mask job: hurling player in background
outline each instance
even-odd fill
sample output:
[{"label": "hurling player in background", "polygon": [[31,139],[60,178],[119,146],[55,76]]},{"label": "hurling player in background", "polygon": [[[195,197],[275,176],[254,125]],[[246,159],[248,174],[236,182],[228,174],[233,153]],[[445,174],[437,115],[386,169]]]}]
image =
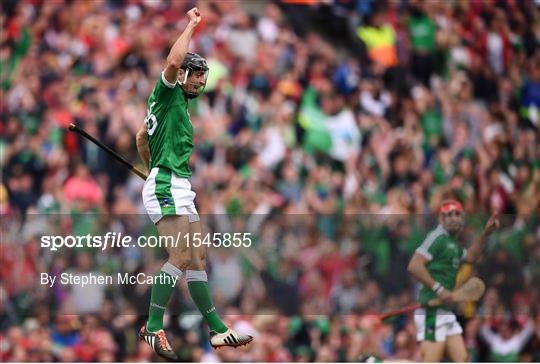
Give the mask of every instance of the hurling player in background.
[{"label": "hurling player in background", "polygon": [[[188,51],[189,42],[195,29],[202,19],[198,8],[192,8],[187,14],[189,22],[184,31],[173,45],[167,58],[167,64],[156,84],[149,98],[147,116],[144,124],[137,134],[136,139],[137,148],[144,163],[150,172],[143,188],[143,202],[149,216],[156,225],[161,236],[185,237],[186,232],[202,236],[199,216],[194,204],[195,192],[191,191],[189,160],[194,147],[193,138],[193,128],[188,110],[188,101],[200,95],[205,86],[209,68],[204,58]],[[245,345],[252,341],[252,336],[239,334],[225,325],[217,313],[210,294],[206,270],[206,246],[202,244],[196,248],[185,239],[175,247],[167,247],[169,258],[157,274],[152,290],[148,321],[141,329],[139,335],[141,340],[145,340],[157,354],[168,360],[178,360],[177,356],[170,346],[163,330],[163,317],[170,298],[174,290],[173,277],[180,277],[185,273],[190,294],[210,329],[210,343],[214,347]]]}]

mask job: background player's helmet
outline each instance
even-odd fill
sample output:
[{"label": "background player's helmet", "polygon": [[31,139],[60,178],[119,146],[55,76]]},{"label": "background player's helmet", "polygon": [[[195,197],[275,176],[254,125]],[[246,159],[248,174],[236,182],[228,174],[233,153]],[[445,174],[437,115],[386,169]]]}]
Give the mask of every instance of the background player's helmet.
[{"label": "background player's helmet", "polygon": [[[200,95],[203,91],[206,84],[209,69],[206,60],[201,56],[195,53],[189,52],[186,55],[180,68],[185,70],[185,76],[183,81],[181,84],[185,94],[189,99],[194,98]],[[204,77],[204,84],[199,84],[194,87],[190,87],[190,78],[196,71],[201,71],[205,72]]]}]

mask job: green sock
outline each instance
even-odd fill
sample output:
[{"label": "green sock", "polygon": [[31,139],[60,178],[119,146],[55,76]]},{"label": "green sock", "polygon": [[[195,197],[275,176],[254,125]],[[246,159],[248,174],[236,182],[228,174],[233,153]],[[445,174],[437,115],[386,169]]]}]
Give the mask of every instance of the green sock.
[{"label": "green sock", "polygon": [[203,272],[206,277],[206,272],[203,271],[187,271],[188,284],[188,288],[191,296],[208,325],[210,329],[219,333],[223,333],[227,331],[227,327],[220,318],[217,313],[210,294],[208,283],[206,280],[191,280],[190,276],[190,272],[196,272],[202,274],[198,272]]},{"label": "green sock", "polygon": [[163,271],[160,271],[156,276],[155,282],[152,287],[151,298],[149,310],[149,318],[147,324],[147,329],[151,332],[157,332],[163,328],[163,319],[165,311],[171,296],[174,291],[175,285],[172,284],[174,277],[170,274]]}]

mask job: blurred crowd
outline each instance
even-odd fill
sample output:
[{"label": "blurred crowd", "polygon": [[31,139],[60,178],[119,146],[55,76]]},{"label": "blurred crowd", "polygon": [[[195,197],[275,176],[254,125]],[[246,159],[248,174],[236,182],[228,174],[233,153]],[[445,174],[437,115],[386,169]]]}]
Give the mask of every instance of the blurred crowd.
[{"label": "blurred crowd", "polygon": [[409,257],[437,221],[431,214],[444,195],[451,192],[463,201],[469,222],[462,240],[467,242],[480,232],[489,212],[503,213],[503,227],[491,240],[474,273],[485,279],[488,289],[480,304],[458,308],[472,360],[540,360],[540,51],[540,4],[536,1],[463,1],[285,0],[274,2],[131,0],[67,1],[7,0],[0,3],[0,161],[2,168],[0,199],[2,241],[0,263],[0,360],[7,361],[147,361],[154,359],[148,346],[137,342],[136,332],[145,319],[150,286],[119,287],[105,286],[48,288],[39,283],[39,273],[112,274],[118,271],[155,273],[164,261],[164,252],[157,249],[67,249],[56,253],[39,247],[40,234],[96,234],[111,230],[136,235],[153,233],[141,202],[142,181],[93,144],[65,129],[74,122],[136,164],[140,164],[133,139],[146,114],[146,101],[161,72],[170,47],[185,27],[185,12],[196,4],[204,17],[191,42],[191,50],[205,56],[211,69],[204,95],[190,103],[196,146],[191,162],[196,203],[208,231],[253,232],[255,244],[251,249],[210,249],[209,277],[217,307],[228,323],[257,338],[250,347],[234,350],[211,351],[202,322],[182,282],[172,302],[166,326],[173,345],[185,361],[357,361],[363,353],[372,353],[387,359],[419,359],[412,317],[403,316],[382,324],[374,314],[414,303],[417,288],[405,272]]}]

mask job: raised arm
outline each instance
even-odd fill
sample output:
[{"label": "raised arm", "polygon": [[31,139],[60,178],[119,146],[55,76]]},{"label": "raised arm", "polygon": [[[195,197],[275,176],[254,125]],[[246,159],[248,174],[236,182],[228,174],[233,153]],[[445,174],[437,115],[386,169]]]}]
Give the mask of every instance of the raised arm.
[{"label": "raised arm", "polygon": [[490,346],[493,345],[494,342],[496,338],[496,335],[491,329],[487,323],[484,323],[481,328],[480,330],[480,334],[484,339]]},{"label": "raised arm", "polygon": [[519,344],[520,350],[525,346],[530,338],[534,333],[534,325],[531,320],[528,320],[525,325],[521,332],[517,335],[517,340]]},{"label": "raised arm", "polygon": [[486,224],[484,229],[480,236],[479,236],[467,250],[467,255],[465,260],[468,262],[473,263],[480,255],[484,248],[488,238],[491,233],[499,227],[500,223],[498,217],[498,213],[493,213]]},{"label": "raised arm", "polygon": [[167,65],[164,71],[164,76],[167,81],[172,84],[175,84],[178,78],[180,68],[185,56],[188,51],[189,44],[196,26],[201,22],[201,14],[197,8],[193,8],[187,12],[189,22],[184,31],[176,41],[171,49],[167,58]]}]

